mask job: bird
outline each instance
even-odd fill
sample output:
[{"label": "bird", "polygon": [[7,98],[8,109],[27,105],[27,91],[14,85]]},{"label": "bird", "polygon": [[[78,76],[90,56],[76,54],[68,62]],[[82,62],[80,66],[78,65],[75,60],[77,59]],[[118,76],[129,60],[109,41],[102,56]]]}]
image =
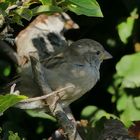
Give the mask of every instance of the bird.
[{"label": "bird", "polygon": [[[112,58],[111,54],[108,53],[103,47],[100,43],[92,39],[81,39],[74,42],[70,45],[60,52],[40,61],[42,68],[43,66],[44,74],[44,79],[49,83],[47,83],[52,90],[52,91],[56,91],[69,85],[73,87],[67,89],[62,92],[58,93],[63,107],[64,108],[68,106],[73,102],[78,99],[94,87],[97,82],[100,78],[100,66],[103,61],[104,60]],[[30,94],[36,91],[35,95],[39,95],[39,91],[37,86],[38,85],[34,86],[35,82],[32,78],[32,72],[24,73],[26,71],[21,71],[21,89],[19,89],[22,93],[26,93]]]},{"label": "bird", "polygon": [[79,27],[70,17],[69,15],[63,12],[64,13],[56,13],[51,15],[43,14],[42,14],[38,16],[24,29],[16,36],[15,41],[16,46],[18,55],[19,56],[18,60],[19,65],[25,67],[23,66],[28,65],[29,57],[29,52],[38,51],[38,56],[39,54],[40,59],[42,59],[51,55],[52,53],[60,51],[66,46],[67,46],[67,42],[63,34],[68,30],[73,29],[78,29]]}]

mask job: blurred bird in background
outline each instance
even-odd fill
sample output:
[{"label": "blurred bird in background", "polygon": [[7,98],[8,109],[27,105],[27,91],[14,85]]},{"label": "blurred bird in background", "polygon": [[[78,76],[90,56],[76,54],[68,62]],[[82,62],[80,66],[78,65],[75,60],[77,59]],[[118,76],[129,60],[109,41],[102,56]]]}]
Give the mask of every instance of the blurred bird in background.
[{"label": "blurred bird in background", "polygon": [[78,29],[79,27],[77,24],[72,21],[68,14],[64,13],[58,14],[60,13],[56,13],[54,14],[49,16],[45,14],[42,14],[40,15],[23,30],[19,33],[15,40],[16,41],[17,51],[17,52],[19,56],[19,64],[21,65],[25,65],[25,64],[28,60],[29,52],[37,51],[40,59],[43,59],[55,52],[55,53],[59,52],[64,48],[67,46],[67,42],[63,34],[66,31],[72,29]]},{"label": "blurred bird in background", "polygon": [[[25,85],[23,90],[22,91],[22,86],[20,88],[21,92],[26,93],[28,93],[28,89],[32,88],[33,90],[31,94],[30,92],[30,96],[36,96],[40,91],[29,86],[31,85],[36,88],[36,85],[31,78],[32,76],[32,72],[31,65],[29,57],[29,53],[32,52],[37,52],[39,60],[42,60],[49,57],[51,55],[55,53],[61,52],[66,46],[67,48],[67,42],[63,34],[65,32],[71,29],[78,29],[79,27],[70,17],[69,15],[63,12],[64,13],[56,13],[52,15],[41,14],[23,30],[18,34],[15,40],[17,49],[18,59],[18,64],[22,72],[20,74],[20,81],[21,85]],[[31,83],[30,85],[27,83]]]}]

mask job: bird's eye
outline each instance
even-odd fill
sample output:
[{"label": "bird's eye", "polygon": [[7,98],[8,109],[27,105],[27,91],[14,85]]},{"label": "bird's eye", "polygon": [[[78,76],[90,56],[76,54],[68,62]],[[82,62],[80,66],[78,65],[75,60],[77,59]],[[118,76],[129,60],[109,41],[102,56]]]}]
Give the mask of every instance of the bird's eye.
[{"label": "bird's eye", "polygon": [[100,51],[97,51],[96,54],[99,55],[100,53]]}]

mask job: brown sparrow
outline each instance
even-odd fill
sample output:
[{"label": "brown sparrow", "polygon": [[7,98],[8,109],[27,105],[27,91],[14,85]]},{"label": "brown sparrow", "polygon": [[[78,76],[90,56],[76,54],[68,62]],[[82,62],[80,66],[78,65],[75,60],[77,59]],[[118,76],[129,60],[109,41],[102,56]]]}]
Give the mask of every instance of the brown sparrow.
[{"label": "brown sparrow", "polygon": [[[100,77],[100,71],[99,73],[100,66],[103,60],[111,58],[111,55],[103,48],[101,44],[93,40],[89,39],[82,39],[73,43],[69,46],[67,47],[60,53],[55,54],[48,58],[42,60],[41,63],[44,70],[44,77],[47,82],[48,80],[48,84],[50,88],[54,91],[60,89],[69,85],[72,85],[72,88],[66,90],[60,93],[59,96],[62,102],[62,107],[66,107],[71,103],[79,98],[92,88],[93,88],[95,84],[96,84]],[[29,72],[23,73],[26,71],[21,71],[21,86],[19,90],[23,93],[28,93],[29,95],[33,94],[34,95],[38,95],[41,93],[39,89],[32,78],[32,71],[27,71]]]},{"label": "brown sparrow", "polygon": [[32,52],[37,51],[41,60],[47,57],[51,54],[55,52],[61,51],[66,45],[67,43],[64,36],[63,37],[63,32],[70,29],[76,29],[80,27],[75,23],[72,20],[66,13],[60,13],[62,14],[56,13],[54,14],[49,16],[45,14],[42,14],[40,15],[23,30],[19,33],[15,40],[17,49],[17,51],[19,58],[19,64],[20,66],[26,64],[29,59],[29,52]]}]

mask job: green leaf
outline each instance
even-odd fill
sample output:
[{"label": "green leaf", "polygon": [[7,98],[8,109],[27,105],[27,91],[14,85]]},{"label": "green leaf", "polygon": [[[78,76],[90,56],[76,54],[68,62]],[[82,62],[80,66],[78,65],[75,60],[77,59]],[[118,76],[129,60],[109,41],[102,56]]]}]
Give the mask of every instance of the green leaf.
[{"label": "green leaf", "polygon": [[47,12],[48,13],[61,12],[62,12],[62,9],[60,7],[56,6],[44,5],[40,5],[42,6],[38,6],[32,9],[32,11],[34,15]]},{"label": "green leaf", "polygon": [[14,105],[22,100],[26,99],[27,97],[22,95],[18,95],[8,94],[6,95],[0,95],[0,114],[1,114],[10,107]]},{"label": "green leaf", "polygon": [[22,7],[19,9],[15,10],[16,13],[23,18],[29,21],[30,21],[33,15],[32,12],[33,11],[27,8]]},{"label": "green leaf", "polygon": [[115,118],[117,117],[113,115],[108,113],[105,111],[96,107],[97,106],[88,106],[84,108],[81,113],[81,117],[85,119],[87,119],[91,122],[92,122],[93,127],[97,121],[101,118],[103,117],[110,118],[111,117]]},{"label": "green leaf", "polygon": [[138,97],[134,97],[134,101],[136,108],[139,108],[140,110],[140,96]]},{"label": "green leaf", "polygon": [[47,114],[43,111],[27,110],[26,112],[28,112],[26,113],[33,117],[37,117],[51,120],[51,121],[55,122],[57,120],[55,118]]},{"label": "green leaf", "polygon": [[121,60],[117,63],[116,68],[118,76],[123,77],[122,84],[123,87],[131,88],[140,87],[140,53],[134,53],[136,54],[128,55],[127,55],[121,58]]},{"label": "green leaf", "polygon": [[18,15],[14,15],[12,18],[12,22],[15,23],[16,23],[21,26],[24,26],[21,20],[21,17]]},{"label": "green leaf", "polygon": [[126,109],[127,107],[127,101],[128,97],[125,93],[123,94],[122,95],[117,101],[117,105],[116,106],[118,111],[122,111]]},{"label": "green leaf", "polygon": [[123,121],[126,126],[129,126],[131,123],[131,121],[136,121],[140,120],[140,111],[136,106],[134,100],[132,96],[129,96],[127,99],[126,104],[126,108],[125,109],[120,116],[122,121]]},{"label": "green leaf", "polygon": [[116,74],[114,74],[113,77],[112,85],[109,86],[108,89],[107,89],[110,94],[115,95],[116,93],[116,88],[117,90],[122,81],[122,78],[119,78],[121,77]]},{"label": "green leaf", "polygon": [[126,44],[128,42],[128,38],[131,36],[134,24],[134,19],[130,17],[128,17],[125,22],[120,23],[117,27],[119,36],[122,42]]},{"label": "green leaf", "polygon": [[122,42],[126,44],[128,41],[128,39],[132,34],[133,29],[136,17],[135,19],[135,17],[137,14],[137,9],[134,9],[131,14],[131,16],[126,19],[126,21],[120,23],[117,27],[119,36]]},{"label": "green leaf", "polygon": [[18,135],[18,133],[14,133],[11,131],[9,131],[9,135],[8,140],[21,140],[21,139]]},{"label": "green leaf", "polygon": [[84,108],[81,113],[81,116],[86,118],[89,117],[95,113],[98,109],[97,107],[93,106],[88,106]]},{"label": "green leaf", "polygon": [[74,12],[79,15],[93,16],[98,17],[103,17],[103,15],[101,11],[100,7],[96,0],[68,0],[67,7],[70,11]]}]

